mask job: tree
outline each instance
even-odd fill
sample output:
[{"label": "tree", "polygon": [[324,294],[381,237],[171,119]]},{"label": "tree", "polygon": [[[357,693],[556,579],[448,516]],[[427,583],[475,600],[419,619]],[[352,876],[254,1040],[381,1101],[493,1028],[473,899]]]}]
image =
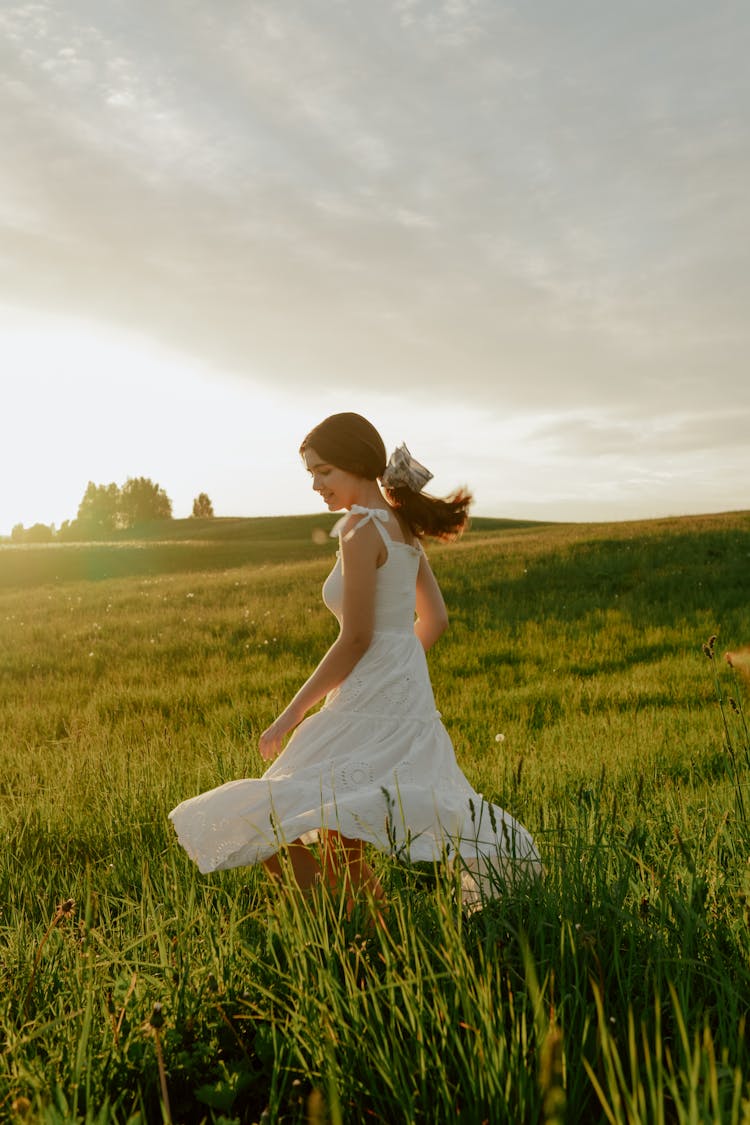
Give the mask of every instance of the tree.
[{"label": "tree", "polygon": [[47,525],[38,522],[26,529],[22,523],[15,524],[12,529],[10,538],[12,543],[29,543],[34,544],[52,542],[55,536],[54,525]]},{"label": "tree", "polygon": [[52,542],[54,538],[54,527],[50,525],[46,525],[38,522],[26,529],[24,536],[25,541],[29,543],[41,543]]},{"label": "tree", "polygon": [[166,493],[159,485],[144,477],[128,478],[120,493],[120,516],[124,527],[131,528],[156,520],[172,518],[172,503]]},{"label": "tree", "polygon": [[82,538],[108,537],[120,524],[120,490],[114,482],[107,485],[97,485],[89,481],[77,514],[76,523],[78,532]]},{"label": "tree", "polygon": [[193,503],[192,513],[192,517],[199,518],[214,518],[214,512],[211,500],[205,492],[201,492],[195,499]]}]

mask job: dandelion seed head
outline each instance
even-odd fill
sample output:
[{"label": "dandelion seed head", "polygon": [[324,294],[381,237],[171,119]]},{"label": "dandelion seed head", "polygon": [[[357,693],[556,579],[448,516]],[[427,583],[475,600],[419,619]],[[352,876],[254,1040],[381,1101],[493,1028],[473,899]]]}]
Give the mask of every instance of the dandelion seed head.
[{"label": "dandelion seed head", "polygon": [[501,743],[505,741],[505,737],[504,733],[497,733],[495,736],[495,740],[497,743]]}]

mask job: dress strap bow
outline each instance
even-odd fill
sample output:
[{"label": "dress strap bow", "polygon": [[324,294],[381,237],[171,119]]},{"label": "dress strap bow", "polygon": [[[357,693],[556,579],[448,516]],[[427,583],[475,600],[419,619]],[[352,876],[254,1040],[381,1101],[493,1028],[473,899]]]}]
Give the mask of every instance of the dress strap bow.
[{"label": "dress strap bow", "polygon": [[370,522],[379,521],[384,525],[388,524],[389,514],[386,509],[370,508],[353,504],[347,513],[337,521],[330,533],[331,538],[339,536],[351,514],[359,514],[365,517],[346,533],[342,540],[346,542],[362,527]]}]

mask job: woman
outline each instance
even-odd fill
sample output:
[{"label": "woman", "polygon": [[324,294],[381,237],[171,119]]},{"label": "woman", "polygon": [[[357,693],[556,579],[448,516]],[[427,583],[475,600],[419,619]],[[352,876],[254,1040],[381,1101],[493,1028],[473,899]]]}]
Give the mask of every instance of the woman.
[{"label": "woman", "polygon": [[[447,628],[445,603],[421,545],[422,536],[454,539],[465,526],[471,496],[460,492],[447,499],[430,498],[421,491],[432,475],[401,446],[388,461],[380,434],[359,414],[331,415],[306,436],[300,450],[313,484],[330,511],[346,511],[331,533],[341,538],[337,561],[323,586],[323,599],[340,623],[338,638],[284,710],[260,737],[260,753],[265,760],[276,759],[260,779],[240,779],[181,803],[170,815],[182,844],[203,872],[262,862],[273,879],[282,878],[282,856],[288,860],[299,888],[306,892],[319,880],[345,889],[349,911],[360,895],[373,904],[383,903],[383,890],[365,856],[366,843],[409,861],[460,861],[465,901],[475,902],[498,888],[498,872],[506,878],[540,872],[539,858],[528,831],[501,809],[488,804],[469,784],[457,765],[453,748],[436,710],[424,654]],[[323,699],[323,708],[304,718]],[[284,738],[293,734],[282,753]]]}]

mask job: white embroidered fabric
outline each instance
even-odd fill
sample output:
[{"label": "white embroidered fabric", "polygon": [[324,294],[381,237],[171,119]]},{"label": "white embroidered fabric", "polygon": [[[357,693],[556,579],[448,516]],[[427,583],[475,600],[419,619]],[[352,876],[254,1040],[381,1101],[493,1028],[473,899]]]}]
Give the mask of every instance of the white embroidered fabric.
[{"label": "white embroidered fabric", "polygon": [[[535,875],[541,868],[538,854],[529,832],[500,807],[491,805],[475,792],[458,766],[453,748],[435,705],[424,651],[414,631],[416,580],[422,548],[393,540],[386,530],[392,518],[386,510],[355,507],[334,529],[339,534],[352,513],[364,516],[346,535],[347,539],[372,521],[386,545],[389,556],[377,572],[374,633],[370,646],[348,677],[328,695],[322,708],[299,724],[284,750],[260,778],[236,780],[183,802],[169,814],[181,843],[203,872],[258,863],[295,838],[312,843],[321,829],[336,829],[345,836],[364,840],[406,861],[461,860],[465,903],[491,893],[511,871],[525,870]],[[324,603],[340,620],[344,595],[340,556],[323,586]]]}]

